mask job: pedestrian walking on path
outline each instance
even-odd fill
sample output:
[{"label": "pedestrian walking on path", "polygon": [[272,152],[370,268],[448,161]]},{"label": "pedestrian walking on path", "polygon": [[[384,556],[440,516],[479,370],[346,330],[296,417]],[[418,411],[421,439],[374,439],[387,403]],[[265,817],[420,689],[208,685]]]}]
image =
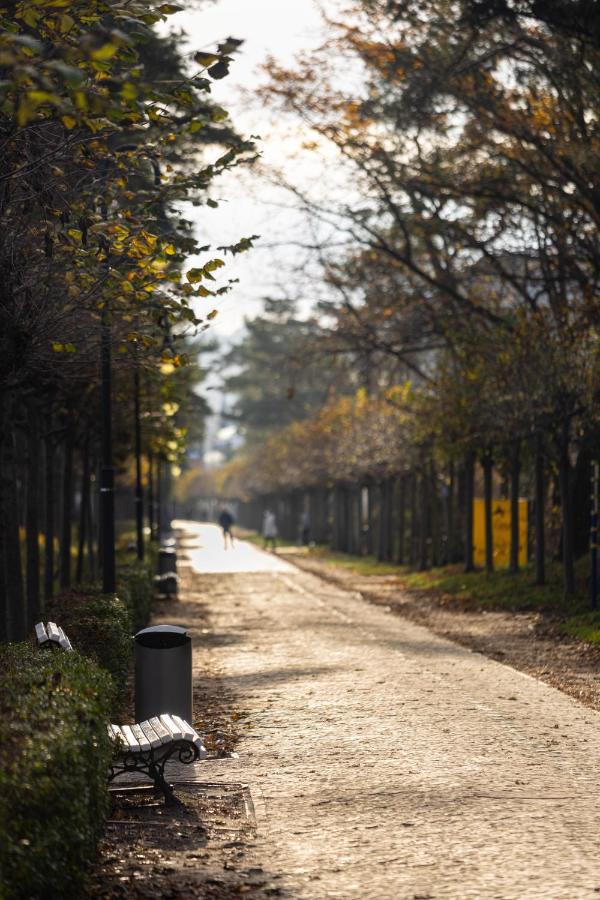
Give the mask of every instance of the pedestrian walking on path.
[{"label": "pedestrian walking on path", "polygon": [[227,508],[223,508],[218,518],[218,522],[222,529],[223,533],[224,546],[227,550],[229,540],[229,545],[233,550],[234,542],[232,531],[232,527],[235,523],[235,519],[231,513]]},{"label": "pedestrian walking on path", "polygon": [[276,551],[276,541],[278,533],[276,518],[275,513],[269,509],[266,509],[263,517],[263,527],[262,529],[264,541],[264,548],[268,549],[270,543],[272,551]]},{"label": "pedestrian walking on path", "polygon": [[310,516],[307,510],[304,510],[301,515],[299,525],[299,531],[300,543],[304,546],[308,546],[310,538]]}]

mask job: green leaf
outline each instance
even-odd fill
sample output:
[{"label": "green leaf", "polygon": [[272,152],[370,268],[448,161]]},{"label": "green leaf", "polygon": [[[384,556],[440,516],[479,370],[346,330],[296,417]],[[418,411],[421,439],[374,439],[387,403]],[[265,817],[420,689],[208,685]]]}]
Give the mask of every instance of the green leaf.
[{"label": "green leaf", "polygon": [[229,67],[228,63],[224,60],[220,60],[219,62],[212,66],[208,69],[208,73],[214,80],[219,80],[225,77],[229,74]]},{"label": "green leaf", "polygon": [[192,284],[197,283],[201,281],[204,275],[203,268],[191,268],[186,274],[188,281]]},{"label": "green leaf", "polygon": [[84,78],[84,72],[76,67],[67,64],[60,60],[52,60],[46,63],[46,68],[56,71],[63,79],[67,84],[72,85],[79,84]]}]

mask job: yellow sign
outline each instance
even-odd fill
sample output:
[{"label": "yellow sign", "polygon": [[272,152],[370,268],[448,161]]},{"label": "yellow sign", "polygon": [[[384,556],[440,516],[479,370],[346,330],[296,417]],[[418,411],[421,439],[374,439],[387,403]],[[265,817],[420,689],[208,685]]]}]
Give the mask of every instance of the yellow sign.
[{"label": "yellow sign", "polygon": [[[508,567],[510,559],[510,500],[493,500],[492,507],[493,552],[494,565],[498,567]],[[474,562],[476,566],[485,566],[485,536],[484,499],[474,499],[473,504],[473,524]],[[527,500],[519,499],[519,565],[524,566],[527,561],[527,534],[528,504]]]}]

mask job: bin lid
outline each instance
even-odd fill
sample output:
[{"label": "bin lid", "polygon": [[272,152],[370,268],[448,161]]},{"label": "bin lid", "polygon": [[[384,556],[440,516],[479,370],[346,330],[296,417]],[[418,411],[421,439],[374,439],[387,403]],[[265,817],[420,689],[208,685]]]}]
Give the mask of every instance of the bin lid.
[{"label": "bin lid", "polygon": [[190,640],[187,634],[187,629],[180,626],[172,625],[161,625],[144,628],[135,634],[135,640],[143,646],[159,649],[167,649],[183,645]]}]

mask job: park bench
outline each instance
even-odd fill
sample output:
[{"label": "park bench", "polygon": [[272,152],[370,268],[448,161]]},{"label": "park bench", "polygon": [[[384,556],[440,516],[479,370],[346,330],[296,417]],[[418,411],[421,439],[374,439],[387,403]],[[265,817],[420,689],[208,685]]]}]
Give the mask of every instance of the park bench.
[{"label": "park bench", "polygon": [[173,792],[173,788],[164,778],[165,764],[174,757],[179,763],[188,764],[200,759],[205,759],[207,754],[200,736],[190,724],[176,715],[165,714],[137,724],[119,726],[112,724],[107,727],[115,749],[115,758],[110,768],[109,782],[123,774],[132,772],[144,774],[154,781],[155,787],[164,793],[166,805],[172,805],[179,803]]},{"label": "park bench", "polygon": [[43,647],[58,647],[69,652],[73,650],[72,645],[62,629],[53,622],[48,622],[46,625],[41,622],[35,625],[36,638],[38,646]]},{"label": "park bench", "polygon": [[[143,722],[130,725],[108,725],[108,733],[113,745],[114,755],[108,778],[109,783],[121,775],[134,772],[147,775],[154,782],[156,789],[163,792],[167,806],[180,803],[173,793],[173,787],[165,780],[164,771],[167,762],[174,757],[179,763],[188,764],[206,758],[207,754],[200,736],[190,724],[178,716],[166,713]],[[37,644],[41,647],[58,647],[66,651],[73,651],[72,645],[62,629],[53,622],[36,624],[35,628]]]}]

